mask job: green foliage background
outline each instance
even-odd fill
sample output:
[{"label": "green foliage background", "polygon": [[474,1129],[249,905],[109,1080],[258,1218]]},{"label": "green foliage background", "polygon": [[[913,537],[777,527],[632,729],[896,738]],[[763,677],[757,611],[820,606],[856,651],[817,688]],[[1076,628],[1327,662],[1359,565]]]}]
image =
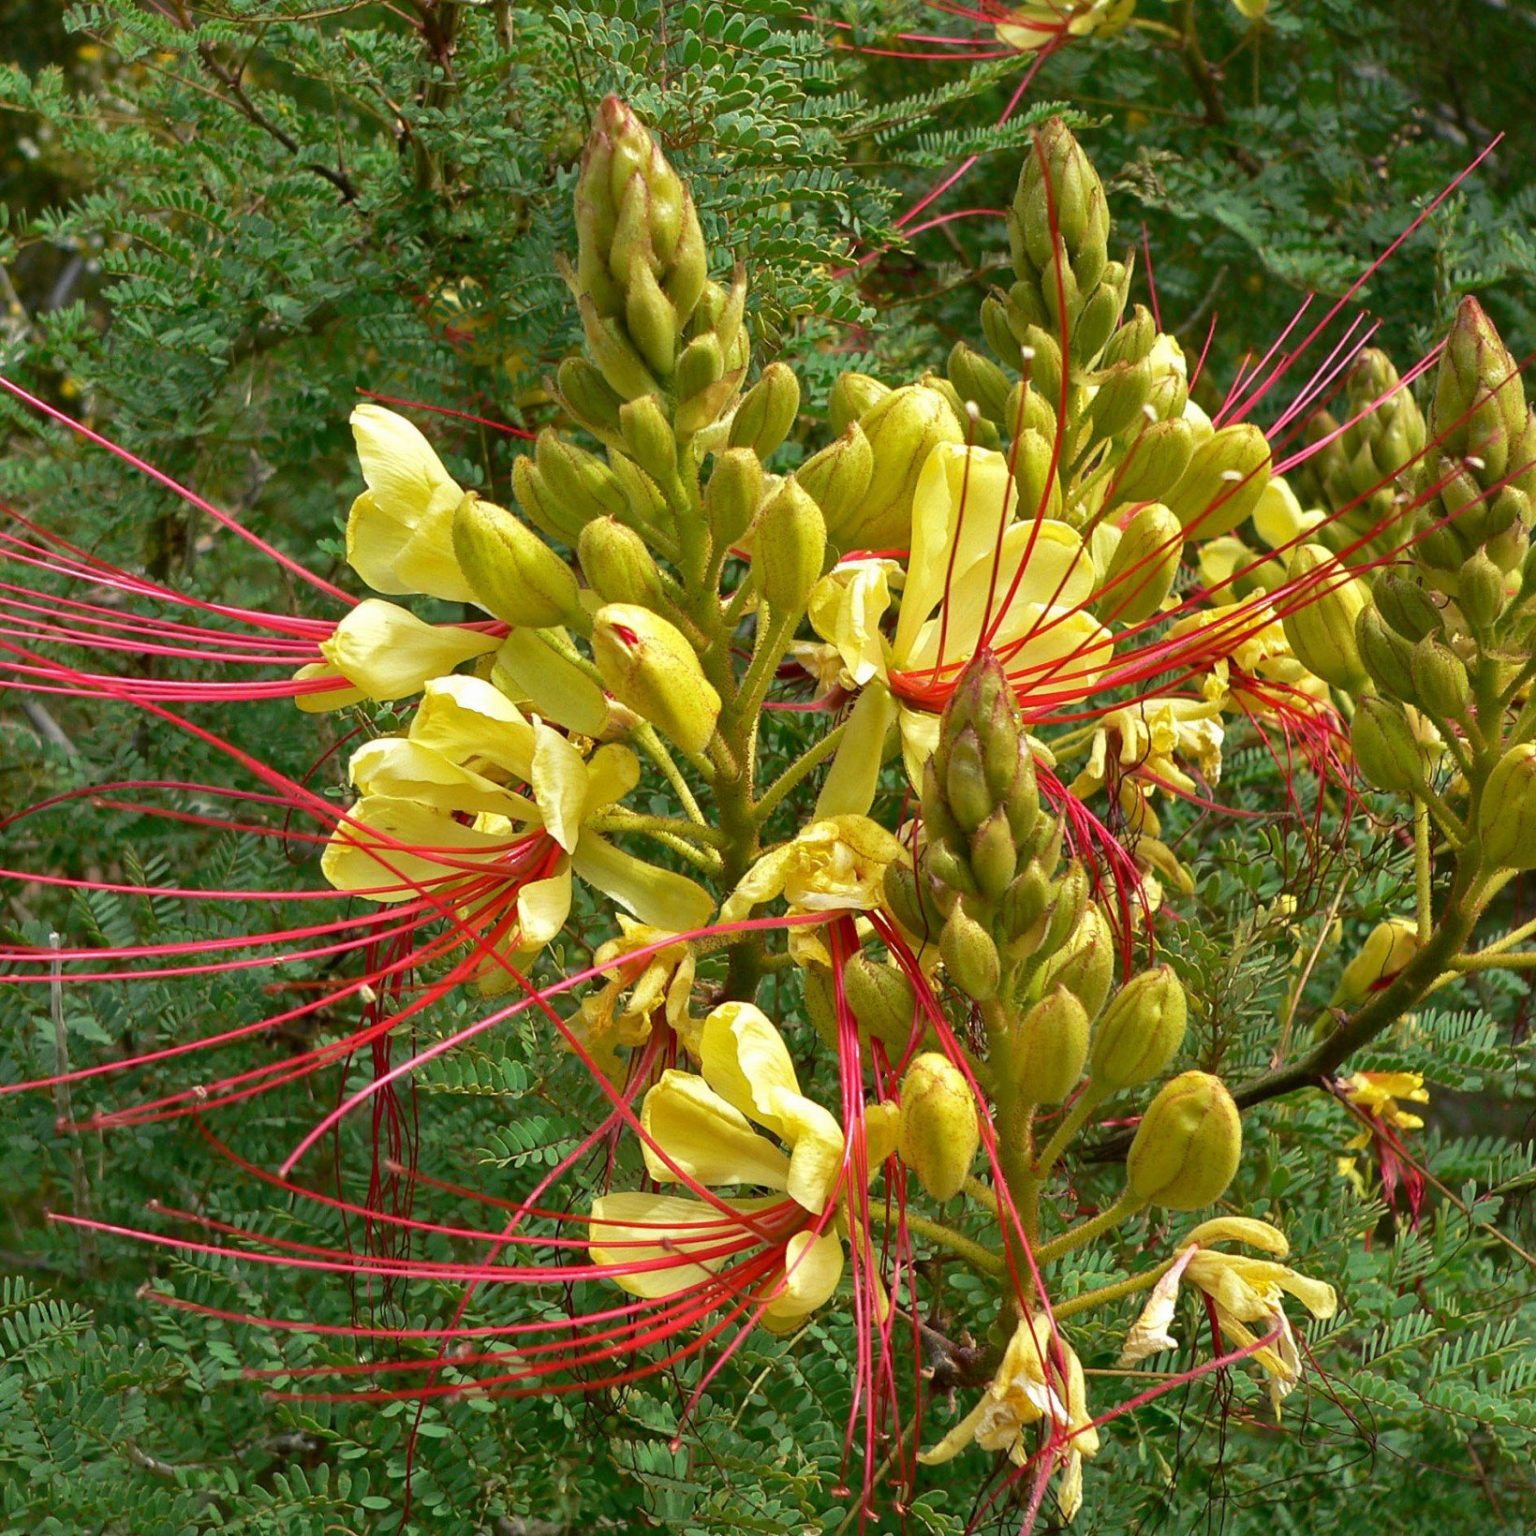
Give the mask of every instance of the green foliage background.
[{"label": "green foliage background", "polygon": [[[862,365],[895,380],[942,364],[1006,252],[998,218],[960,218],[846,275],[849,257],[891,244],[894,219],[965,154],[980,162],[934,211],[1005,206],[1032,124],[1053,107],[1069,109],[1108,185],[1122,235],[1145,225],[1164,321],[1196,355],[1215,316],[1206,390],[1276,338],[1308,289],[1339,295],[1494,134],[1503,143],[1361,292],[1401,365],[1421,354],[1465,292],[1481,294],[1519,355],[1536,345],[1536,18],[1495,0],[1279,0],[1256,29],[1220,0],[1142,0],[1143,18],[1200,30],[1205,72],[1154,30],[1078,44],[1045,63],[1008,128],[995,126],[1022,73],[1017,58],[968,66],[859,53],[966,23],[910,0],[847,0],[810,21],[788,0],[357,4],[0,1],[0,360],[6,372],[224,506],[317,571],[340,578],[339,522],[355,486],[346,416],[360,388],[476,414],[431,429],[462,483],[504,488],[517,441],[492,430],[552,419],[541,379],[577,337],[553,258],[574,245],[568,206],[585,125],[602,94],[618,90],[656,129],[694,189],[717,258],[748,263],[759,356],[792,360],[817,407],[838,370]],[[1331,1177],[1346,1117],[1319,1095],[1265,1108],[1237,1198],[1284,1225],[1305,1271],[1337,1281],[1347,1310],[1309,1338],[1319,1370],[1274,1429],[1229,1414],[1252,1384],[1203,1382],[1112,1426],[1076,1529],[1086,1532],[1528,1531],[1536,1527],[1536,1307],[1532,1303],[1527,1005],[1523,989],[1497,978],[1457,992],[1363,1064],[1424,1070],[1437,1104],[1420,1149],[1442,1189],[1415,1233]],[[285,1339],[146,1303],[140,1285],[218,1307],[327,1322],[423,1323],[449,1314],[454,1292],[364,1295],[339,1284],[89,1237],[45,1221],[51,1209],[142,1227],[150,1200],[262,1229],[342,1242],[340,1221],[235,1174],[217,1148],[181,1123],[66,1139],[55,1118],[182,1084],[170,1070],[0,1103],[0,1525],[38,1534],[400,1530],[413,1405],[269,1400],[243,1371],[351,1358],[347,1344]],[[423,1412],[411,1478],[413,1531],[840,1530],[851,1506],[839,1494],[847,1326],[832,1310],[792,1343],[755,1336],[713,1383],[671,1448],[690,1375],[586,1400],[442,1400]],[[1239,1073],[1263,1065],[1296,947],[1317,941],[1336,891],[1347,890],[1345,949],[1405,899],[1407,860],[1363,825],[1323,863],[1277,826],[1270,864],[1215,818],[1178,829],[1211,870],[1165,939],[1203,1004],[1195,1061]],[[130,468],[5,405],[0,497],[113,560],[216,600],[288,608],[300,600],[273,572]],[[587,1104],[546,1037],[530,1025],[436,1065],[400,1112],[420,1122],[420,1167],[512,1194],[574,1145]],[[271,1007],[263,973],[234,972],[205,987],[66,988],[56,1018],[35,988],[0,990],[0,1080],[175,1042]],[[8,808],[102,779],[221,777],[198,741],[107,710],[0,699],[0,796]],[[291,849],[102,810],[103,842],[62,816],[3,833],[7,865],[152,882],[195,867],[208,885],[281,890],[317,877]],[[247,932],[251,913],[15,888],[1,921],[28,942],[160,942]],[[336,1090],[325,1082],[209,1123],[256,1165],[272,1167]],[[282,705],[221,712],[218,730],[298,776],[333,742]],[[933,1481],[904,1516],[914,1531],[963,1530],[986,1472],[978,1454]],[[1228,768],[1239,804],[1273,804],[1277,767],[1258,750]],[[1081,1285],[1106,1283],[1136,1257],[1105,1248],[1080,1256]],[[264,1063],[303,1043],[277,1038],[227,1053],[223,1070]],[[361,1133],[334,1154],[353,1195],[370,1157]],[[1084,1360],[1107,1365],[1117,1345],[1108,1328],[1077,1341]],[[1282,889],[1301,899],[1294,919],[1265,918]],[[581,1176],[550,1193],[579,1204]]]}]

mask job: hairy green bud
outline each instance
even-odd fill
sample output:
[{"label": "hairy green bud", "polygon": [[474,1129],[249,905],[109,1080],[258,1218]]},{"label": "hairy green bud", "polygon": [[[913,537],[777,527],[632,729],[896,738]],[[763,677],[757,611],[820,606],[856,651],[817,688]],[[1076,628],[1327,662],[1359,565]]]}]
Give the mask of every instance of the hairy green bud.
[{"label": "hairy green bud", "polygon": [[1187,997],[1181,984],[1169,965],[1161,964],[1129,980],[1112,999],[1095,1032],[1090,1062],[1093,1081],[1108,1092],[1116,1092],[1151,1080],[1171,1062],[1182,1044],[1188,1020]]},{"label": "hairy green bud", "polygon": [[1240,1116],[1232,1097],[1220,1079],[1201,1071],[1184,1072],[1163,1086],[1146,1110],[1126,1160],[1127,1184],[1132,1193],[1145,1202],[1173,1210],[1192,1210],[1214,1203],[1229,1186],[1240,1161],[1242,1140]]}]

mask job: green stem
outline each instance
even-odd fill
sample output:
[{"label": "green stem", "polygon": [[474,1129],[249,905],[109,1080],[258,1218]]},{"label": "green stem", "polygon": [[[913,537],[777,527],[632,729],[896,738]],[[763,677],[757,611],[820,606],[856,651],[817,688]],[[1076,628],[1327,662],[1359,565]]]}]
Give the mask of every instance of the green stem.
[{"label": "green stem", "polygon": [[1418,937],[1421,943],[1427,942],[1433,929],[1430,824],[1428,809],[1422,802],[1416,802],[1414,814],[1415,846],[1416,916]]},{"label": "green stem", "polygon": [[1081,1130],[1106,1095],[1090,1081],[1035,1161],[1033,1173],[1042,1182],[1048,1178],[1055,1164],[1068,1146]]},{"label": "green stem", "polygon": [[1064,1233],[1035,1249],[1036,1264],[1042,1268],[1068,1253],[1085,1246],[1131,1217],[1144,1208],[1147,1202],[1127,1188],[1113,1205],[1099,1215]]},{"label": "green stem", "polygon": [[1081,1294],[1052,1307],[1052,1315],[1059,1321],[1100,1307],[1153,1287],[1178,1259],[1173,1258],[1165,1261],[1152,1270]]},{"label": "green stem", "polygon": [[814,745],[788,766],[756,802],[755,815],[759,826],[763,824],[782,799],[812,771],[835,752],[848,726],[845,721],[822,736]]},{"label": "green stem", "polygon": [[635,738],[666,778],[691,821],[703,826],[710,826],[679,767],[654,727],[645,721],[634,732]]},{"label": "green stem", "polygon": [[[1006,1274],[1006,1266],[1001,1258],[977,1242],[966,1237],[944,1224],[908,1211],[903,1218],[909,1231],[943,1248],[980,1273],[993,1278],[1003,1278]],[[894,1214],[887,1218],[882,1208],[871,1207],[870,1216],[884,1225],[893,1225],[898,1218]]]}]

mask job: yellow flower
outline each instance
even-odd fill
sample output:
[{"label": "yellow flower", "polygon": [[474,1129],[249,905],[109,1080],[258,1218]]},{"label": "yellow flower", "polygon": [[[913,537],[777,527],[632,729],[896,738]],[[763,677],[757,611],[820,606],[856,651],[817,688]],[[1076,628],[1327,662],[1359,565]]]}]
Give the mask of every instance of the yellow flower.
[{"label": "yellow flower", "polygon": [[730,922],[744,918],[752,908],[783,895],[792,912],[866,910],[879,906],[886,867],[905,854],[901,845],[890,833],[865,816],[849,814],[832,817],[811,824],[793,839],[761,856],[751,867],[721,909],[722,920]]},{"label": "yellow flower", "polygon": [[1206,697],[1227,712],[1250,713],[1261,717],[1275,715],[1280,704],[1309,711],[1328,704],[1329,686],[1309,672],[1294,655],[1283,626],[1266,600],[1256,597],[1211,611],[1193,613],[1175,622],[1168,631],[1167,642],[1186,642],[1173,650],[1169,664],[1202,665],[1202,655],[1209,655],[1208,670],[1201,687]]},{"label": "yellow flower", "polygon": [[1316,1318],[1332,1318],[1338,1306],[1335,1289],[1275,1261],[1219,1252],[1211,1244],[1237,1242],[1269,1253],[1281,1260],[1290,1249],[1284,1234],[1267,1222],[1241,1217],[1222,1217],[1200,1224],[1189,1233],[1181,1254],[1157,1283],[1141,1315],[1129,1333],[1118,1364],[1131,1366],[1161,1351],[1178,1347],[1170,1332],[1180,1283],[1186,1281],[1205,1294],[1214,1306],[1223,1348],[1248,1348],[1278,1329],[1278,1337],[1254,1351],[1250,1358],[1268,1376],[1271,1399],[1278,1413],[1280,1401],[1293,1390],[1300,1380],[1300,1357],[1283,1302],[1283,1293],[1294,1295]]},{"label": "yellow flower", "polygon": [[1008,21],[997,24],[997,35],[1002,42],[1022,52],[1034,51],[1047,46],[1063,35],[1078,37],[1100,33],[1110,37],[1128,25],[1137,0],[1032,0],[1010,12]]},{"label": "yellow flower", "polygon": [[641,1046],[649,1039],[657,1011],[689,1050],[697,1054],[700,1027],[690,1014],[688,1006],[696,973],[696,962],[687,943],[673,944],[640,958],[630,959],[634,951],[646,949],[665,940],[669,934],[619,914],[620,936],[597,948],[593,965],[611,977],[583,1000],[571,1025],[574,1033],[610,1078],[617,1064],[616,1047]]},{"label": "yellow flower", "polygon": [[[761,1320],[773,1332],[790,1332],[831,1296],[841,1275],[852,1148],[845,1129],[831,1113],[802,1094],[787,1047],[774,1024],[752,1004],[731,1002],[710,1012],[700,1038],[700,1074],[668,1070],[647,1093],[641,1110],[646,1170],[656,1183],[689,1182],[711,1188],[751,1186],[788,1197],[707,1200],[642,1192],[610,1194],[594,1200],[589,1242],[593,1262],[611,1271],[608,1277],[632,1294],[652,1299],[671,1296],[719,1276],[730,1262],[768,1242],[769,1264],[744,1267],[763,1274],[754,1294],[766,1304]],[[865,1110],[863,1122],[868,1175],[872,1176],[895,1149],[897,1106],[882,1103]]]},{"label": "yellow flower", "polygon": [[[1398,1103],[1399,1099],[1418,1104],[1427,1104],[1430,1097],[1421,1074],[1410,1072],[1359,1072],[1345,1080],[1344,1093],[1349,1102],[1371,1117],[1397,1128],[1418,1129],[1424,1127],[1422,1117],[1402,1109]],[[1362,1131],[1349,1145],[1352,1149],[1368,1145],[1370,1133]]]},{"label": "yellow flower", "polygon": [[808,616],[818,633],[837,648],[854,686],[887,687],[900,701],[898,717],[907,772],[915,785],[936,743],[939,694],[995,624],[989,640],[1022,690],[1089,692],[1111,660],[1112,636],[1085,608],[1097,585],[1096,570],[1077,532],[1063,522],[1034,516],[1034,507],[1021,508],[1007,458],[998,452],[945,443],[932,449],[919,476],[913,504],[912,542],[894,635],[887,639],[880,628],[895,585],[891,561],[853,560],[836,567],[812,592]]},{"label": "yellow flower", "polygon": [[425,437],[406,419],[377,405],[362,404],[353,411],[351,420],[358,456],[368,489],[355,499],[349,515],[346,536],[348,562],[372,589],[389,594],[420,593],[452,601],[474,602],[473,592],[454,556],[452,521],[465,492],[448,474]]},{"label": "yellow flower", "polygon": [[403,608],[379,599],[366,599],[351,610],[319,647],[327,661],[308,665],[295,675],[302,680],[334,675],[353,685],[351,690],[334,689],[297,695],[298,708],[311,713],[337,708],[365,698],[382,702],[410,697],[421,690],[428,679],[448,673],[464,662],[494,650],[502,643],[500,636],[460,625],[430,625]]},{"label": "yellow flower", "polygon": [[1213,701],[1156,697],[1108,713],[1092,737],[1088,760],[1071,787],[1073,795],[1086,796],[1106,781],[1111,743],[1121,768],[1154,783],[1192,792],[1198,787],[1178,759],[1191,758],[1209,784],[1220,778],[1223,734],[1219,705]]},{"label": "yellow flower", "polygon": [[1072,1520],[1081,1504],[1083,1458],[1095,1455],[1101,1442],[1087,1409],[1084,1376],[1078,1357],[1054,1329],[1049,1317],[1043,1314],[1019,1322],[997,1371],[978,1405],[930,1450],[919,1453],[918,1460],[929,1465],[947,1463],[973,1442],[989,1452],[1005,1451],[1014,1463],[1022,1466],[1029,1456],[1024,1430],[1048,1416],[1063,1437],[1054,1457],[1063,1476],[1057,1493],[1065,1519]]},{"label": "yellow flower", "polygon": [[[587,823],[635,788],[640,770],[630,749],[609,743],[586,758],[571,741],[537,719],[528,720],[500,691],[480,678],[457,675],[430,679],[407,735],[368,742],[352,756],[349,775],[362,796],[334,831],[321,862],[330,883],[385,903],[412,900],[426,889],[448,904],[480,910],[483,924],[498,895],[514,897],[516,923],[508,937],[513,953],[536,951],[558,934],[570,912],[573,872],[649,924],[674,933],[707,922],[713,903],[706,890],[684,876],[648,865],[591,830]],[[506,787],[512,781],[528,786],[531,798]]]}]

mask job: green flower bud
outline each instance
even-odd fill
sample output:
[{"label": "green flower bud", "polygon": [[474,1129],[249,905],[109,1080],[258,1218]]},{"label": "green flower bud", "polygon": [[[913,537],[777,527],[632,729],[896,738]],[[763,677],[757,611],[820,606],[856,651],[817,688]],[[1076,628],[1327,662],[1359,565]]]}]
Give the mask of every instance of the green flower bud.
[{"label": "green flower bud", "polygon": [[1059,459],[1049,439],[1033,429],[1027,429],[1017,434],[1010,449],[1020,518],[1059,518],[1062,510],[1062,492],[1059,477]]},{"label": "green flower bud", "polygon": [[678,362],[674,387],[679,401],[685,401],[706,391],[724,379],[727,372],[726,359],[719,336],[711,331],[697,337],[689,342]]},{"label": "green flower bud", "polygon": [[897,1149],[901,1161],[911,1169],[929,1195],[939,1201],[949,1200],[961,1190],[979,1145],[979,1120],[974,1093],[962,1073],[948,1058],[936,1052],[925,1052],[914,1058],[902,1083]]},{"label": "green flower bud", "polygon": [[619,321],[600,315],[589,298],[583,295],[579,305],[587,348],[593,362],[612,391],[622,400],[629,400],[660,392],[661,385]]},{"label": "green flower bud", "polygon": [[663,589],[661,573],[643,538],[632,529],[611,518],[594,519],[583,528],[578,543],[578,555],[587,581],[605,603],[627,603],[657,610],[661,606]]},{"label": "green flower bud", "polygon": [[1410,641],[1417,641],[1430,634],[1440,634],[1443,629],[1443,620],[1433,600],[1418,582],[1400,575],[1384,573],[1377,577],[1372,591],[1375,604],[1384,619],[1397,633]]},{"label": "green flower bud", "polygon": [[966,914],[963,904],[957,903],[946,920],[940,938],[940,953],[949,974],[961,991],[977,1002],[986,1002],[996,995],[1000,978],[1000,960],[994,940],[985,929]]},{"label": "green flower bud", "polygon": [[1048,955],[1060,949],[1076,929],[1089,907],[1091,896],[1090,880],[1082,865],[1075,861],[1070,863],[1058,880],[1047,929],[1037,952]]},{"label": "green flower bud", "polygon": [[647,261],[638,257],[631,263],[625,299],[626,328],[640,355],[658,378],[667,379],[673,371],[680,327],[677,312],[663,291]]},{"label": "green flower bud", "polygon": [[1091,1074],[1096,1084],[1110,1094],[1151,1080],[1170,1063],[1182,1044],[1187,1024],[1188,1008],[1185,991],[1171,967],[1163,963],[1129,980],[1109,1004],[1095,1032],[1091,1055]]},{"label": "green flower bud", "polygon": [[1152,502],[1138,511],[1124,529],[1101,582],[1095,608],[1102,618],[1137,624],[1158,612],[1171,590],[1179,568],[1184,545],[1183,529],[1176,516],[1164,505]]},{"label": "green flower bud", "polygon": [[931,450],[941,442],[964,443],[965,435],[943,395],[915,384],[891,392],[859,420],[872,452],[873,464],[871,480],[865,495],[854,511],[827,530],[839,549],[907,547],[911,536],[912,503],[918,475]]},{"label": "green flower bud", "polygon": [[885,906],[895,920],[902,928],[926,942],[942,927],[943,918],[936,905],[929,899],[926,888],[908,863],[902,862],[888,866],[882,885],[882,894]]},{"label": "green flower bud", "polygon": [[948,808],[964,832],[973,833],[990,815],[997,801],[988,786],[981,743],[975,728],[968,725],[957,732],[946,734],[948,745],[948,765],[943,787]]},{"label": "green flower bud", "polygon": [[1360,610],[1356,621],[1355,642],[1363,665],[1377,688],[1391,697],[1408,702],[1417,702],[1417,688],[1411,668],[1413,649],[1397,632],[1386,624],[1374,604],[1368,604]]},{"label": "green flower bud", "polygon": [[821,577],[826,547],[824,516],[814,500],[792,479],[786,479],[760,515],[753,544],[753,568],[760,592],[776,617],[793,618],[803,614],[811,589]]},{"label": "green flower bud", "polygon": [[578,529],[591,519],[603,516],[625,516],[629,506],[624,489],[609,466],[595,455],[567,441],[552,429],[545,428],[537,439],[534,458],[549,498],[555,503],[561,523]]},{"label": "green flower bud", "polygon": [[1006,408],[1005,424],[1014,436],[1020,436],[1027,432],[1034,432],[1049,444],[1057,437],[1057,419],[1054,407],[1041,392],[1027,381],[1022,380],[1010,390]]},{"label": "green flower bud", "polygon": [[1124,362],[1139,363],[1150,354],[1157,336],[1157,328],[1152,314],[1145,306],[1138,304],[1133,309],[1131,317],[1115,331],[1106,346],[1102,360],[1105,366]]},{"label": "green flower bud", "polygon": [[800,405],[800,387],[794,371],[782,362],[774,362],[766,367],[758,381],[742,397],[732,418],[729,435],[730,447],[750,448],[760,460],[766,460],[785,440],[794,424]]},{"label": "green flower bud", "polygon": [[1147,1108],[1127,1156],[1127,1184],[1132,1193],[1145,1202],[1173,1210],[1193,1210],[1214,1203],[1229,1186],[1241,1159],[1241,1118],[1232,1097],[1219,1078],[1195,1070],[1176,1077],[1162,1087]]},{"label": "green flower bud", "polygon": [[1018,857],[1015,839],[1004,808],[999,806],[976,830],[970,841],[969,863],[980,892],[988,901],[998,901],[1012,882],[1018,868]]},{"label": "green flower bud", "polygon": [[1040,131],[1032,152],[1025,158],[1008,221],[1016,271],[1026,281],[1037,272],[1045,272],[1047,287],[1058,250],[1078,289],[1086,293],[1098,283],[1108,261],[1109,212],[1101,180],[1073,135],[1059,118],[1050,119]]},{"label": "green flower bud", "polygon": [[979,889],[971,871],[966,851],[951,844],[930,842],[926,848],[924,869],[929,877],[929,893],[939,908],[946,916],[954,910],[956,902],[961,895],[972,898],[979,898]]},{"label": "green flower bud", "polygon": [[1050,879],[1037,862],[1027,862],[1007,890],[1001,900],[997,923],[998,932],[1009,946],[1034,931],[1047,912],[1052,893]]},{"label": "green flower bud", "polygon": [[1010,387],[1007,377],[996,364],[962,342],[956,343],[948,358],[947,371],[953,386],[963,400],[974,402],[985,417],[1000,425],[1008,426],[1007,407]]},{"label": "green flower bud", "polygon": [[1128,297],[1131,273],[1129,266],[1111,260],[1105,267],[1099,283],[1084,303],[1068,339],[1073,359],[1086,368],[1098,359],[1120,323]]},{"label": "green flower bud", "polygon": [[1341,976],[1330,1001],[1330,1007],[1353,1009],[1390,983],[1417,955],[1423,947],[1414,920],[1406,918],[1392,918],[1378,924],[1371,932],[1359,952],[1351,959]]},{"label": "green flower bud", "polygon": [[1411,666],[1418,700],[1424,710],[1434,719],[1461,722],[1466,719],[1472,700],[1470,681],[1465,665],[1456,654],[1433,637],[1426,637],[1413,648]]},{"label": "green flower bud", "polygon": [[585,359],[570,356],[561,363],[557,371],[556,393],[567,412],[581,425],[602,439],[617,434],[619,426],[618,410],[623,400],[608,384],[600,371]]},{"label": "green flower bud", "polygon": [[856,420],[833,442],[805,461],[795,473],[796,482],[816,501],[829,525],[840,525],[848,520],[865,499],[874,471],[874,452]]},{"label": "green flower bud", "polygon": [[1110,507],[1145,501],[1158,501],[1166,497],[1188,472],[1195,449],[1194,433],[1189,423],[1181,417],[1149,424],[1139,430],[1128,446],[1124,457],[1110,482],[1106,503]]},{"label": "green flower bud", "polygon": [[568,502],[554,496],[532,457],[524,455],[514,462],[512,474],[514,494],[519,507],[530,522],[552,540],[574,545],[583,525],[580,514]]},{"label": "green flower bud", "polygon": [[680,630],[650,610],[632,604],[607,604],[595,613],[592,640],[594,658],[607,690],[624,705],[646,718],[687,753],[700,753],[712,737],[721,706],[721,698],[705,676],[697,655]]},{"label": "green flower bud", "polygon": [[839,436],[853,423],[860,420],[894,391],[870,375],[851,370],[842,374],[835,380],[830,393],[828,409],[828,421],[831,431]]},{"label": "green flower bud", "polygon": [[1021,370],[1031,382],[1032,387],[1048,400],[1060,400],[1063,375],[1063,363],[1060,345],[1055,336],[1040,324],[1028,324],[1023,329],[1020,348]]},{"label": "green flower bud", "polygon": [[1481,460],[1480,477],[1485,485],[1502,480],[1509,466],[1510,447],[1522,438],[1527,418],[1521,371],[1478,302],[1470,296],[1463,300],[1442,353],[1430,426],[1443,454]]},{"label": "green flower bud", "polygon": [[1098,386],[1088,412],[1092,430],[1092,440],[1099,441],[1119,436],[1142,416],[1142,408],[1147,400],[1151,382],[1151,370],[1147,364],[1119,363],[1098,374]]},{"label": "green flower bud", "polygon": [[620,411],[621,432],[630,456],[647,474],[660,483],[670,480],[677,473],[677,443],[672,427],[658,398],[653,395],[647,395],[624,404]]},{"label": "green flower bud", "polygon": [[1536,868],[1536,745],[1524,742],[1511,747],[1494,766],[1484,785],[1478,812],[1478,831],[1485,863],[1494,868],[1522,870]]},{"label": "green flower bud", "polygon": [[470,493],[466,494],[455,513],[452,535],[455,556],[481,607],[514,627],[544,628],[564,624],[586,625],[575,575],[554,551],[512,514]]},{"label": "green flower bud", "polygon": [[1262,496],[1271,474],[1271,450],[1261,431],[1249,422],[1220,429],[1194,451],[1189,466],[1175,488],[1164,499],[1189,535],[1205,540],[1232,532],[1249,517]]},{"label": "green flower bud", "polygon": [[743,536],[755,517],[762,497],[765,477],[759,456],[752,448],[736,447],[717,455],[712,472],[704,493],[704,506],[713,540],[720,546],[733,545]]},{"label": "green flower bud", "polygon": [[650,528],[665,528],[671,526],[672,516],[667,503],[655,481],[619,449],[609,449],[609,465],[624,494],[624,509],[619,520],[631,523],[643,534]]},{"label": "green flower bud", "polygon": [[1096,906],[1090,905],[1065,943],[1047,962],[1042,973],[1044,988],[1063,987],[1078,999],[1090,1021],[1097,1017],[1107,998],[1113,984],[1115,965],[1115,949],[1112,931],[1102,913]]},{"label": "green flower bud", "polygon": [[911,1037],[917,1010],[916,991],[906,975],[897,965],[877,962],[860,952],[845,963],[843,977],[846,1001],[860,1029],[883,1042],[892,1053],[904,1052]]},{"label": "green flower bud", "polygon": [[1022,736],[1017,744],[1015,777],[1008,789],[1003,803],[1015,838],[1021,849],[1041,825],[1039,793],[1032,748]]},{"label": "green flower bud", "polygon": [[1412,796],[1423,782],[1425,769],[1423,754],[1399,705],[1386,699],[1365,697],[1359,700],[1350,730],[1351,745],[1356,764],[1367,781],[1381,790]]},{"label": "green flower bud", "polygon": [[1090,1019],[1080,1000],[1065,986],[1057,985],[1021,1016],[1014,1051],[1014,1062],[1020,1099],[1028,1103],[1051,1105],[1064,1101],[1081,1078],[1089,1046]]},{"label": "green flower bud", "polygon": [[1480,549],[1462,564],[1457,583],[1459,606],[1474,629],[1486,631],[1494,625],[1502,613],[1507,599],[1505,574],[1488,554]]},{"label": "green flower bud", "polygon": [[1292,589],[1282,614],[1283,629],[1295,655],[1310,672],[1337,688],[1352,693],[1360,691],[1369,680],[1357,646],[1355,632],[1358,615],[1371,601],[1365,584],[1354,576],[1320,544],[1302,544],[1292,554],[1286,575]]}]

